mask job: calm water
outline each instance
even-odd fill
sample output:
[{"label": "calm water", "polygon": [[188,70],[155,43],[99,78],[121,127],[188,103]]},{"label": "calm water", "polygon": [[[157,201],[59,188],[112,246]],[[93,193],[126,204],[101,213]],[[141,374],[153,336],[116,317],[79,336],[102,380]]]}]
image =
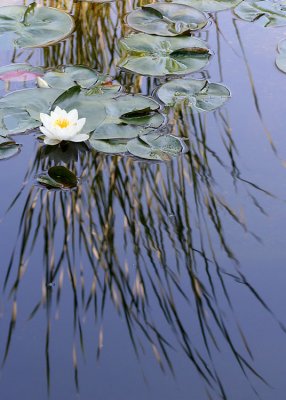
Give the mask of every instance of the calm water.
[{"label": "calm water", "polygon": [[[169,115],[171,132],[189,139],[189,150],[185,155],[168,163],[155,164],[85,152],[81,147],[45,152],[33,134],[15,137],[23,145],[20,155],[0,163],[1,196],[0,251],[1,255],[0,336],[1,355],[0,394],[2,400],[27,399],[80,399],[84,400],[177,399],[283,400],[285,396],[286,350],[285,232],[286,198],[285,76],[275,68],[276,45],[286,35],[283,28],[267,29],[235,19],[231,12],[222,12],[202,35],[210,44],[214,55],[207,69],[195,76],[204,76],[215,82],[223,82],[232,91],[232,99],[217,112],[193,116],[187,111]],[[132,7],[132,2],[119,1],[110,5],[76,4],[73,10],[78,17],[78,27],[72,38],[51,48],[13,52],[4,42],[0,57],[1,65],[28,60],[31,64],[49,67],[65,64],[84,64],[115,75],[128,91],[151,94],[161,81],[122,73],[115,66],[119,58],[117,40],[127,32],[123,17]],[[79,190],[71,192],[48,191],[35,185],[35,175],[60,161],[74,169],[82,178]],[[29,84],[0,85],[2,94]]]}]

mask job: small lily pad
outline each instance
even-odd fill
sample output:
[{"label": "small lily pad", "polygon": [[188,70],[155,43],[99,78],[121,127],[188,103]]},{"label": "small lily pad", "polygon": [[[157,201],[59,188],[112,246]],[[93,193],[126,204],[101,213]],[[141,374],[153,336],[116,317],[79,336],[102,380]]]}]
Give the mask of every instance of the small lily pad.
[{"label": "small lily pad", "polygon": [[61,166],[54,166],[49,169],[47,174],[41,174],[37,177],[37,181],[41,184],[48,187],[48,188],[63,189],[69,189],[74,188],[77,186],[78,182],[76,175],[65,167]]},{"label": "small lily pad", "polygon": [[206,80],[184,79],[176,79],[164,84],[158,89],[157,94],[158,98],[167,106],[174,106],[178,104],[183,104],[189,107],[194,111],[202,112],[205,111],[212,111],[222,106],[231,96],[230,91],[223,84],[210,83]]},{"label": "small lily pad", "polygon": [[130,27],[136,30],[149,34],[153,34],[163,36],[175,36],[179,35],[203,28],[207,23],[207,17],[203,13],[196,9],[182,4],[162,3],[154,3],[142,7],[131,12],[127,17],[127,22]]},{"label": "small lily pad", "polygon": [[268,0],[264,1],[264,0],[259,1],[251,0],[245,0],[236,7],[234,11],[237,16],[242,19],[246,21],[253,22],[258,20],[262,22],[263,26],[267,27],[274,26],[282,26],[286,25],[286,1],[273,2]]},{"label": "small lily pad", "polygon": [[7,159],[11,157],[12,157],[20,152],[21,147],[20,145],[16,143],[8,137],[0,135],[0,160]]},{"label": "small lily pad", "polygon": [[121,50],[125,53],[119,63],[119,67],[141,75],[160,76],[189,74],[204,68],[208,63],[211,53],[207,45],[203,40],[193,37],[167,37],[154,36],[143,33],[132,34],[120,41]]}]

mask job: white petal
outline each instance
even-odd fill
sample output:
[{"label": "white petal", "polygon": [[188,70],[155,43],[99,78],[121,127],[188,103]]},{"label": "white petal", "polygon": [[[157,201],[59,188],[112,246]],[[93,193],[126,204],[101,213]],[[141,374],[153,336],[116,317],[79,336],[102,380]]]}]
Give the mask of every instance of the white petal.
[{"label": "white petal", "polygon": [[40,113],[40,119],[42,123],[46,126],[49,126],[51,122],[51,117],[48,115],[44,113]]},{"label": "white petal", "polygon": [[72,142],[81,142],[85,141],[89,139],[89,135],[85,134],[79,134],[77,135],[76,135],[69,140]]},{"label": "white petal", "polygon": [[44,142],[46,145],[56,145],[60,143],[61,141],[56,139],[46,138],[45,137]]},{"label": "white petal", "polygon": [[76,130],[77,133],[81,131],[86,122],[86,118],[82,118],[77,121]]},{"label": "white petal", "polygon": [[46,128],[43,126],[42,127],[41,125],[40,130],[46,137],[50,138],[54,138],[54,134]]},{"label": "white petal", "polygon": [[71,123],[74,123],[78,121],[78,111],[75,109],[71,110],[68,114],[68,118]]}]

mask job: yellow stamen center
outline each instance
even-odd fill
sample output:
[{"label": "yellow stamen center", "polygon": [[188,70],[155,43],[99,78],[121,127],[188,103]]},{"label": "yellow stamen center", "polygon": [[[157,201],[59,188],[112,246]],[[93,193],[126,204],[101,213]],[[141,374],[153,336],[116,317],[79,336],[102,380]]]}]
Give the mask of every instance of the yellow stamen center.
[{"label": "yellow stamen center", "polygon": [[63,129],[64,128],[68,128],[66,127],[70,126],[70,121],[67,119],[57,119],[56,121],[55,119],[54,125],[59,127]]}]

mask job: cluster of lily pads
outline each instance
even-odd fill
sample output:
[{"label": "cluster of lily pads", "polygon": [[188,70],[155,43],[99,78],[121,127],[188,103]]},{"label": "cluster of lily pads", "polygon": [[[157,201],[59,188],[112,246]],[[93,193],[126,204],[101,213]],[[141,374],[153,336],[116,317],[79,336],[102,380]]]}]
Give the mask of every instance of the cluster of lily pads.
[{"label": "cluster of lily pads", "polygon": [[[120,40],[122,55],[117,67],[136,74],[167,78],[166,82],[157,89],[154,95],[157,99],[140,95],[125,94],[119,84],[108,76],[84,66],[66,66],[52,70],[48,70],[26,64],[14,64],[0,68],[0,80],[16,81],[37,80],[37,87],[13,92],[0,99],[0,159],[9,157],[19,152],[20,148],[10,137],[14,134],[27,133],[35,130],[44,134],[42,138],[47,145],[55,145],[64,140],[76,141],[85,140],[88,147],[104,153],[131,155],[139,158],[160,161],[169,160],[183,152],[185,148],[184,143],[180,138],[164,133],[163,127],[166,119],[162,113],[162,105],[168,107],[189,107],[191,112],[205,112],[212,111],[223,105],[230,96],[229,90],[221,84],[185,77],[206,67],[211,57],[211,51],[205,41],[193,35],[207,26],[210,18],[209,13],[233,8],[236,15],[247,21],[263,20],[265,26],[281,25],[286,23],[286,1],[222,0],[167,0],[163,2],[149,4],[134,10],[127,15],[126,22],[133,32]],[[72,16],[58,9],[40,6],[33,3],[28,6],[12,6],[0,7],[0,35],[8,35],[16,47],[39,47],[51,45],[67,37],[73,32],[75,24]],[[52,187],[62,188],[62,181],[55,183],[57,174],[40,178],[42,183],[49,181]],[[281,46],[281,57],[283,57],[285,46]],[[64,174],[62,169],[58,175]]]}]

